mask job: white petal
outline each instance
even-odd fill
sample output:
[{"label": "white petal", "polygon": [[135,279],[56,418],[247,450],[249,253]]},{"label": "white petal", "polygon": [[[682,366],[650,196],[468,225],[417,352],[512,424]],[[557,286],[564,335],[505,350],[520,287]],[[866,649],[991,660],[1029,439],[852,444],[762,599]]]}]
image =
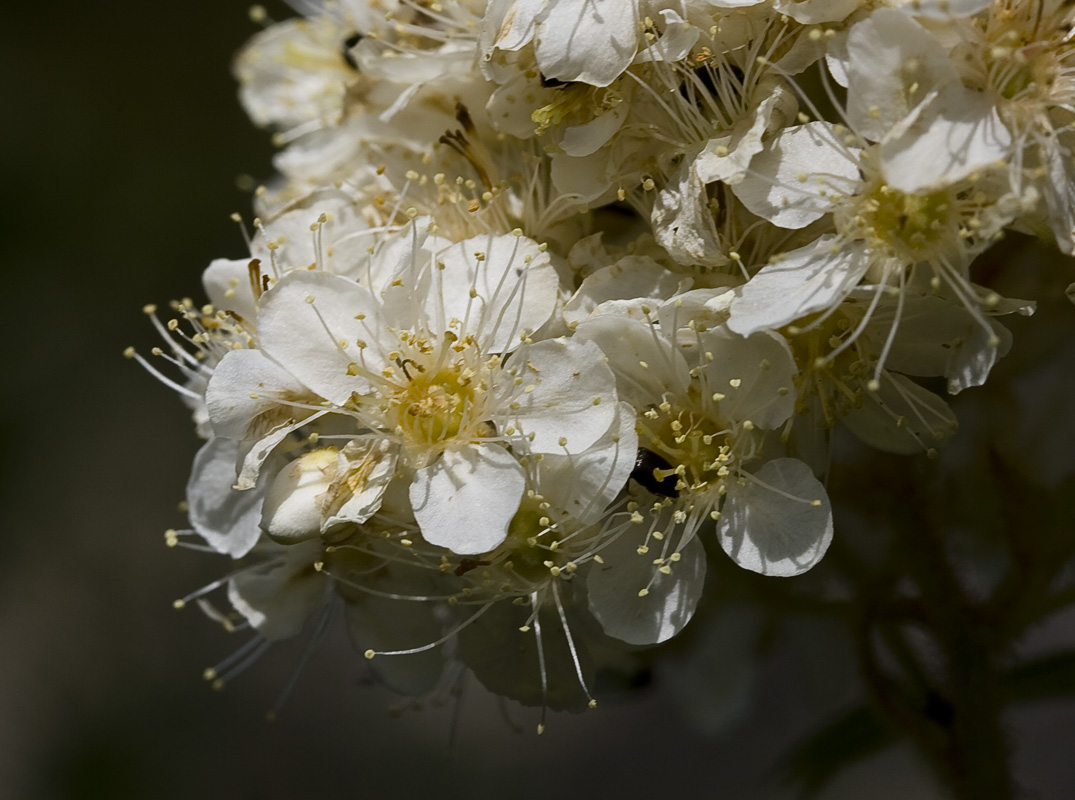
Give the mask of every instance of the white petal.
[{"label": "white petal", "polygon": [[918,17],[946,21],[954,18],[971,16],[987,8],[992,4],[992,0],[902,0],[899,4],[906,12]]},{"label": "white petal", "polygon": [[608,358],[610,366],[619,379],[618,393],[621,398],[640,408],[659,401],[666,392],[675,395],[687,393],[688,368],[684,359],[651,323],[603,315],[586,320],[577,327],[574,338],[580,341],[591,341],[597,344]]},{"label": "white petal", "polygon": [[699,38],[700,30],[686,21],[677,13],[671,9],[664,9],[660,13],[664,20],[664,29],[660,37],[637,55],[634,60],[635,64],[657,61],[675,62],[686,58]]},{"label": "white petal", "polygon": [[285,370],[269,359],[260,350],[234,350],[227,353],[215,367],[206,391],[206,404],[213,430],[217,435],[237,439],[258,438],[279,425],[306,416],[311,412],[285,405],[281,401],[304,400],[308,402],[316,402],[310,391]]},{"label": "white petal", "polygon": [[488,54],[493,48],[511,51],[519,49],[532,40],[536,30],[537,18],[549,0],[490,0],[482,28],[481,40],[483,52]]},{"label": "white petal", "polygon": [[250,551],[260,536],[259,524],[263,491],[239,491],[232,488],[236,475],[236,464],[239,453],[239,442],[215,436],[201,448],[195,457],[186,493],[191,525],[198,534],[212,547],[219,552],[238,558]]},{"label": "white petal", "polygon": [[700,347],[714,359],[705,363],[704,372],[710,389],[725,396],[720,402],[720,412],[727,419],[734,422],[750,421],[760,428],[775,429],[789,419],[795,408],[795,395],[793,379],[797,371],[790,348],[784,338],[774,333],[762,331],[745,338],[735,334],[722,327],[709,330],[700,335]]},{"label": "white petal", "polygon": [[888,131],[929,96],[941,88],[958,80],[958,74],[941,43],[907,15],[897,10],[882,8],[853,26],[847,38],[849,92],[848,97],[848,116],[851,127],[861,135],[873,141],[880,141]]},{"label": "white petal", "polygon": [[424,303],[435,332],[446,331],[452,318],[465,321],[465,332],[474,335],[484,353],[504,353],[518,346],[522,332],[532,333],[543,325],[553,313],[558,295],[559,281],[548,256],[535,242],[523,236],[502,235],[472,238],[453,245],[437,254],[437,261],[445,266],[437,271],[433,287]]},{"label": "white petal", "polygon": [[[654,563],[654,549],[643,555],[636,550],[642,542],[640,536],[625,534],[602,550],[603,564],[593,563],[587,577],[586,585],[590,609],[608,635],[630,644],[645,645],[666,641],[676,635],[691,619],[702,593],[706,569],[704,548],[696,537],[679,548],[679,560],[666,562],[671,568],[670,574],[662,574]],[[639,596],[640,590],[646,590],[645,596]]]},{"label": "white petal", "polygon": [[217,309],[231,311],[248,321],[252,322],[256,319],[257,311],[250,276],[250,258],[234,260],[226,259],[214,259],[202,274],[202,282],[209,300]]},{"label": "white petal", "polygon": [[248,490],[257,483],[262,467],[279,445],[285,441],[289,435],[310,421],[324,415],[323,411],[305,420],[283,424],[269,431],[259,439],[252,442],[248,440],[242,442],[239,451],[241,462],[238,475],[235,481],[235,488],[239,490]]},{"label": "white petal", "polygon": [[626,8],[619,4],[598,3],[593,0],[555,0],[540,24],[535,52],[539,66],[546,77],[566,81],[579,81],[598,86],[607,86],[623,73],[636,54],[638,42],[638,20],[633,8]]},{"label": "white petal", "polygon": [[843,243],[839,237],[827,234],[811,244],[787,254],[780,260],[766,266],[742,287],[740,295],[732,303],[728,327],[740,335],[748,335],[763,330],[777,329],[797,319],[839,303],[863,277],[870,263],[861,242]]},{"label": "white petal", "polygon": [[630,102],[621,102],[584,123],[567,128],[562,135],[559,145],[566,155],[579,158],[589,156],[605,145],[622,126],[631,107]]},{"label": "white petal", "polygon": [[830,212],[834,206],[833,192],[840,194],[851,194],[860,181],[856,149],[839,141],[830,124],[825,122],[811,122],[806,124],[787,128],[772,140],[751,162],[751,173],[733,187],[734,193],[750,211],[783,228],[796,229],[804,227]]},{"label": "white petal", "polygon": [[710,139],[695,160],[694,168],[699,178],[706,184],[718,181],[734,184],[742,181],[754,156],[763,149],[762,138],[773,124],[790,120],[795,110],[795,97],[781,84],[758,87],[769,91],[755,108],[752,117],[739,121],[729,134]]},{"label": "white petal", "polygon": [[766,575],[786,577],[806,572],[822,558],[831,540],[833,531],[831,508],[824,488],[804,463],[795,459],[784,458],[767,462],[754,476],[772,489],[746,478],[743,486],[732,484],[725,501],[718,529],[722,547],[741,567]]},{"label": "white petal", "polygon": [[625,257],[610,266],[600,268],[585,278],[575,294],[564,307],[563,317],[569,324],[582,322],[604,303],[613,300],[661,300],[669,298],[679,289],[682,277],[671,272],[647,256],[632,256]]},{"label": "white petal", "polygon": [[988,95],[957,85],[948,87],[919,114],[912,117],[892,131],[881,145],[882,170],[887,183],[898,190],[909,193],[945,187],[965,178],[980,170],[1003,165],[1011,155],[1012,138]]},{"label": "white petal", "polygon": [[[286,275],[263,297],[259,319],[259,339],[265,353],[316,393],[338,405],[345,403],[355,391],[361,392],[367,390],[368,382],[356,373],[358,365],[377,373],[383,366],[383,355],[393,343],[377,341],[384,328],[379,319],[378,303],[372,294],[348,279],[319,272],[294,272]],[[363,314],[367,319],[356,319]]]},{"label": "white petal", "polygon": [[806,25],[810,25],[827,22],[835,22],[843,20],[862,5],[861,0],[775,0],[774,9],[779,13],[787,15],[796,21]]},{"label": "white petal", "polygon": [[514,457],[502,447],[494,444],[473,446],[444,452],[436,462],[417,471],[409,492],[416,520],[423,536],[428,542],[464,555],[485,553],[499,545],[506,537],[509,523],[518,509],[525,486],[524,472]]},{"label": "white petal", "polygon": [[578,455],[566,455],[546,454],[537,468],[540,492],[554,508],[569,511],[572,518],[584,524],[596,523],[601,519],[607,506],[615,499],[626,484],[636,462],[638,446],[638,438],[635,428],[636,413],[630,404],[621,402],[617,406],[617,417],[604,436],[589,449]]},{"label": "white petal", "polygon": [[495,392],[499,407],[518,406],[507,413],[507,420],[521,435],[531,438],[530,450],[543,453],[582,453],[607,432],[616,415],[616,379],[600,348],[592,342],[558,339],[521,347],[509,361],[506,376],[522,377],[522,384],[517,384],[511,379],[504,381]]}]

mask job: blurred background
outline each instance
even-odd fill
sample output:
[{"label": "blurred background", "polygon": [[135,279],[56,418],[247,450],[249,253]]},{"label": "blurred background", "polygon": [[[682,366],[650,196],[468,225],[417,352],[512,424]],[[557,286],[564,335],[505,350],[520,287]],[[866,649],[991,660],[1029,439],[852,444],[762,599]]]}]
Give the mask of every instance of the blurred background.
[{"label": "blurred background", "polygon": [[[1075,308],[1062,295],[1075,270],[1044,247],[1011,236],[980,269],[999,292],[1040,301],[1036,317],[1011,321],[1016,347],[985,386],[954,401],[963,429],[941,460],[876,456],[842,442],[831,484],[839,542],[820,568],[796,583],[741,574],[714,554],[705,620],[627,686],[607,688],[598,711],[551,716],[544,736],[534,735],[537,711],[500,704],[474,682],[446,707],[390,713],[399,700],[370,685],[364,663],[338,630],[314,651],[277,721],[265,720],[303,655],[302,642],[276,648],[222,692],[212,691],[200,674],[240,644],[191,608],[177,613],[171,601],[226,572],[224,559],[164,547],[164,529],[185,525],[178,505],[198,443],[180,399],[121,355],[128,344],[144,352],[157,343],[140,307],[188,295],[201,302],[199,274],[212,258],[244,256],[243,240],[229,213],[250,211],[238,178],[271,173],[269,135],[250,126],[238,105],[229,61],[254,28],[244,5],[60,1],[6,7],[0,40],[5,121],[0,126],[0,265],[7,324],[0,475],[0,798],[270,798],[355,796],[505,798],[706,794],[718,798],[929,798],[950,796],[934,775],[940,759],[958,774],[1000,767],[1009,784],[984,797],[1075,798],[1075,615],[1071,611],[1075,530]],[[273,18],[288,16],[282,5],[267,4]]]}]

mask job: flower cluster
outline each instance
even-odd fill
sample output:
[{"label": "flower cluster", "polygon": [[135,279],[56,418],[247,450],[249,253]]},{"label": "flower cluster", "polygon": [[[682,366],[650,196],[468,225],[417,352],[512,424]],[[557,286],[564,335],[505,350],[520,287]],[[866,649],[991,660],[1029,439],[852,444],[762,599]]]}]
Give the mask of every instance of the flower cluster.
[{"label": "flower cluster", "polygon": [[[224,680],[268,643],[318,627],[337,608],[377,678],[407,696],[432,692],[467,668],[494,692],[555,709],[591,706],[593,670],[620,650],[668,641],[692,619],[702,593],[709,542],[743,568],[771,576],[799,575],[822,559],[834,531],[824,478],[830,433],[838,424],[882,451],[930,454],[957,426],[946,401],[914,379],[943,377],[951,393],[982,383],[1011,340],[999,317],[1033,308],[974,282],[971,264],[1006,228],[1029,232],[1075,251],[1075,71],[1074,6],[1061,0],[621,0],[296,0],[297,19],[266,25],[236,58],[242,103],[254,122],[275,131],[277,177],[259,190],[247,254],[210,263],[203,278],[210,304],[176,303],[176,320],[156,324],[168,346],[154,350],[183,375],[174,381],[129,352],[188,400],[203,438],[188,487],[189,533],[236,562],[228,577],[189,596],[227,626],[252,628],[256,638],[209,677]],[[228,611],[209,599],[226,585]]]}]

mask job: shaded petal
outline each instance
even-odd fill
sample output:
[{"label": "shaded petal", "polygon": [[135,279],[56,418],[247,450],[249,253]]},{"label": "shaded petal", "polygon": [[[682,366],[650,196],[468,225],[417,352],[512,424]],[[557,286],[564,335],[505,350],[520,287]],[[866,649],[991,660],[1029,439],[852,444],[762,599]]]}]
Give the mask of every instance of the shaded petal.
[{"label": "shaded petal", "polygon": [[882,372],[879,391],[865,393],[861,407],[851,409],[841,420],[859,439],[876,448],[890,452],[905,454],[920,452],[933,447],[956,430],[957,420],[952,410],[944,400],[901,374]]},{"label": "shaded petal", "polygon": [[[637,549],[642,542],[640,537],[626,533],[602,550],[603,564],[594,563],[589,571],[586,582],[590,610],[598,620],[606,634],[629,644],[643,645],[660,643],[673,637],[689,622],[701,597],[706,570],[704,548],[695,536],[680,547],[678,561],[665,560],[671,570],[669,574],[662,574],[654,563],[654,553],[639,554]],[[645,596],[639,596],[640,590],[646,590]]]},{"label": "shaded petal", "polygon": [[243,571],[229,581],[228,597],[235,609],[265,638],[274,641],[292,637],[300,633],[307,618],[326,602],[326,597],[332,584],[330,580],[315,569],[314,564],[323,558],[323,549],[317,541],[279,549],[277,558],[263,565]]},{"label": "shaded petal", "polygon": [[211,547],[219,552],[238,558],[249,552],[257,542],[260,535],[260,520],[263,491],[240,491],[232,488],[236,475],[236,465],[239,455],[239,441],[214,436],[201,448],[194,458],[191,475],[186,491],[191,526]]},{"label": "shaded petal", "polygon": [[800,574],[810,569],[822,558],[832,538],[833,528],[831,508],[825,489],[805,464],[797,459],[782,458],[767,462],[754,475],[764,486],[746,477],[744,485],[730,483],[718,527],[722,547],[739,566],[766,575],[786,577]]}]

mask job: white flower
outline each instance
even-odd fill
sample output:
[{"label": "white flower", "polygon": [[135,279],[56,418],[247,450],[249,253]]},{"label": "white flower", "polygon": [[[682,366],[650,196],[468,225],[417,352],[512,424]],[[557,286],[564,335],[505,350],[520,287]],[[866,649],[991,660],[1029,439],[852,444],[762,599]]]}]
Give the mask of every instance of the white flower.
[{"label": "white flower", "polygon": [[[654,455],[655,466],[646,466],[639,483],[656,498],[651,508],[635,508],[631,520],[645,531],[636,551],[644,557],[659,546],[661,562],[649,570],[654,579],[688,554],[687,545],[709,521],[722,518],[722,507],[736,497],[738,526],[722,526],[722,545],[741,566],[769,574],[785,575],[808,570],[824,553],[831,531],[831,517],[823,486],[804,477],[805,465],[777,471],[763,480],[752,475],[751,464],[761,459],[762,431],[783,425],[794,409],[793,381],[794,361],[783,338],[763,332],[744,339],[722,327],[704,330],[678,317],[674,300],[662,309],[660,326],[606,315],[581,322],[575,335],[599,343],[620,380],[620,395],[639,409],[639,444]],[[767,493],[804,507],[792,546],[783,527],[767,511],[749,512],[742,509],[766,501]],[[644,600],[650,587],[644,584],[637,602]],[[779,558],[757,555],[778,551],[784,555]],[[761,486],[765,491],[746,491],[747,486]],[[681,556],[668,562],[674,552]]]},{"label": "white flower", "polygon": [[732,188],[749,209],[783,227],[801,228],[831,213],[837,233],[824,235],[807,245],[774,258],[746,283],[731,308],[729,328],[743,334],[781,327],[806,315],[833,309],[862,282],[873,285],[876,299],[887,286],[904,287],[918,269],[926,269],[938,288],[946,284],[984,329],[990,328],[980,309],[986,298],[967,279],[969,261],[991,243],[993,235],[1025,208],[1023,201],[1006,193],[1006,184],[970,179],[940,188],[907,192],[889,185],[882,169],[883,152],[841,127],[817,121],[783,130],[752,163],[753,175]]},{"label": "white flower", "polygon": [[[387,460],[397,458],[410,484],[415,516],[426,540],[462,553],[484,553],[503,540],[523,492],[523,471],[506,444],[524,452],[582,454],[607,431],[616,415],[614,379],[595,347],[567,340],[520,344],[550,318],[556,302],[556,277],[542,248],[524,238],[511,235],[470,240],[431,251],[418,247],[407,257],[381,298],[344,277],[300,270],[286,275],[262,297],[258,320],[260,362],[239,351],[225,361],[210,387],[210,395],[239,398],[237,402],[212,404],[221,423],[231,415],[250,416],[250,402],[241,397],[259,384],[280,385],[279,369],[317,397],[325,411],[354,419],[354,435],[383,437],[391,446],[378,448],[376,474],[388,474]],[[277,427],[267,436],[270,449],[289,427]],[[254,374],[231,367],[240,360],[255,367]],[[289,428],[304,424],[300,414]]]}]

